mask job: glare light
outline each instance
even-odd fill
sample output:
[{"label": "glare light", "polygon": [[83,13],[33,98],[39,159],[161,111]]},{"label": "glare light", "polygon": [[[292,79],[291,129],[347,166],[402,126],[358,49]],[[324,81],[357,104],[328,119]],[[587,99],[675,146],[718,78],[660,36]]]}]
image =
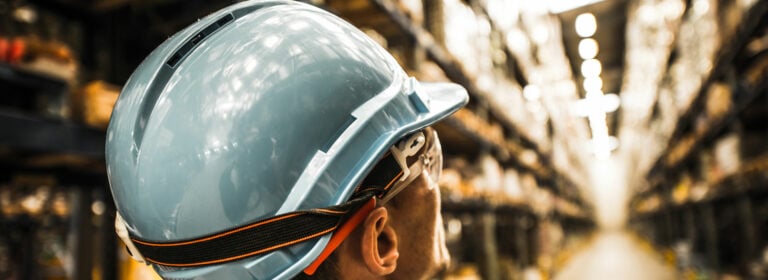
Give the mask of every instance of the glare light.
[{"label": "glare light", "polygon": [[599,77],[591,77],[589,78],[585,78],[583,84],[584,90],[587,92],[595,92],[600,91],[602,90],[603,82],[601,78]]},{"label": "glare light", "polygon": [[534,101],[539,99],[541,95],[541,93],[539,87],[535,85],[528,85],[523,88],[523,94],[525,99],[530,101]]},{"label": "glare light", "polygon": [[531,34],[532,40],[538,44],[542,44],[546,43],[549,39],[549,32],[548,28],[544,25],[537,25],[536,24],[534,32]]},{"label": "glare light", "polygon": [[605,137],[600,137],[591,139],[593,146],[597,146],[603,149],[607,148],[607,150],[612,151],[618,148],[619,144],[619,141],[617,137],[613,136],[609,136]]},{"label": "glare light", "polygon": [[106,209],[106,205],[103,201],[97,200],[92,203],[91,208],[92,212],[96,215],[102,215],[104,214]]},{"label": "glare light", "polygon": [[26,23],[32,23],[36,22],[37,18],[38,18],[37,13],[35,10],[28,6],[22,6],[13,11],[13,15],[16,20]]},{"label": "glare light", "polygon": [[597,42],[597,41],[591,38],[587,38],[581,40],[578,47],[579,54],[582,59],[590,59],[595,58],[598,53],[599,49]]},{"label": "glare light", "polygon": [[590,37],[596,33],[597,25],[595,16],[591,13],[586,13],[578,15],[575,21],[575,25],[576,33],[583,38]]},{"label": "glare light", "polygon": [[614,112],[620,107],[620,98],[614,93],[604,94],[600,91],[596,92],[588,92],[586,98],[577,100],[572,106],[572,113],[577,116],[586,117],[604,116],[604,114]]},{"label": "glare light", "polygon": [[588,100],[593,100],[593,101],[603,97],[604,93],[601,91],[587,91],[586,94],[585,99]]},{"label": "glare light", "polygon": [[598,60],[594,59],[588,59],[583,62],[581,66],[581,70],[582,74],[585,78],[594,78],[598,77],[601,73],[601,64]]},{"label": "glare light", "polygon": [[602,105],[601,103],[600,107],[607,113],[613,112],[617,110],[618,110],[619,107],[621,102],[620,103],[620,98],[615,94],[605,94],[601,100]]},{"label": "glare light", "polygon": [[591,141],[592,146],[592,150],[596,158],[601,159],[606,159],[610,157],[611,152],[617,149],[619,145],[619,139],[613,136],[601,135],[603,136],[594,137]]},{"label": "glare light", "polygon": [[710,9],[709,0],[695,0],[693,4],[693,10],[696,15],[701,16],[707,13]]}]

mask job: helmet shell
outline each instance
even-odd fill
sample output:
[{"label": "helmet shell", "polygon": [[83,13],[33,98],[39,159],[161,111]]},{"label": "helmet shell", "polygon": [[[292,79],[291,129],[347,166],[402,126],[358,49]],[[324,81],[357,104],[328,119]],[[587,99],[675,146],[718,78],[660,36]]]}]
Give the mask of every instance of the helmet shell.
[{"label": "helmet shell", "polygon": [[[153,51],[135,71],[125,86],[116,104],[107,133],[106,153],[110,186],[117,207],[132,235],[146,240],[175,241],[199,237],[291,211],[334,205],[344,202],[387,149],[401,137],[451,114],[467,102],[467,94],[461,87],[450,84],[420,86],[415,80],[408,79],[400,66],[385,50],[353,26],[325,11],[306,4],[288,1],[249,1],[239,3],[209,15],[176,34]],[[191,268],[155,267],[164,278],[187,279],[280,279],[294,276],[315,259],[329,239],[324,237],[267,254],[225,264]]]}]

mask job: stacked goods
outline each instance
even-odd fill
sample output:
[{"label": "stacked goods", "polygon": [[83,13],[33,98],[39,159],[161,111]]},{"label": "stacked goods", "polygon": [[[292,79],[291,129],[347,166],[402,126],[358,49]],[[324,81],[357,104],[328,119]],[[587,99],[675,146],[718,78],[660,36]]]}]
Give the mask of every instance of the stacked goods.
[{"label": "stacked goods", "polygon": [[108,125],[112,110],[120,92],[120,88],[102,81],[95,81],[88,84],[78,91],[74,92],[71,98],[74,116],[90,126],[98,128],[105,129]]},{"label": "stacked goods", "polygon": [[706,96],[706,111],[708,116],[712,119],[718,119],[723,118],[730,109],[732,105],[731,103],[732,99],[732,90],[727,84],[723,83],[713,83],[709,88],[709,90]]},{"label": "stacked goods", "polygon": [[47,40],[43,40],[35,36],[7,38],[0,35],[0,62],[11,64],[23,69],[31,70],[40,73],[72,83],[75,81],[78,68],[73,52],[67,45],[56,41]]},{"label": "stacked goods", "polygon": [[[439,182],[444,199],[451,201],[460,201],[464,199],[469,199],[485,201],[493,205],[535,205],[540,211],[544,215],[552,211],[557,206],[555,196],[548,190],[540,188],[534,175],[511,168],[503,168],[495,158],[486,153],[481,155],[476,162],[469,162],[462,158],[453,158],[447,161]],[[564,209],[566,214],[573,213],[581,214],[581,210],[575,205],[566,201],[561,201],[559,207]]]},{"label": "stacked goods", "polygon": [[724,177],[737,173],[741,167],[741,158],[739,157],[740,143],[740,136],[734,132],[719,139],[714,146],[715,161],[720,174]]},{"label": "stacked goods", "polygon": [[490,22],[485,18],[477,14],[461,0],[449,0],[443,2],[443,25],[445,36],[444,44],[448,50],[460,63],[463,69],[479,80],[481,75],[489,73],[492,66],[490,37],[491,29]]}]

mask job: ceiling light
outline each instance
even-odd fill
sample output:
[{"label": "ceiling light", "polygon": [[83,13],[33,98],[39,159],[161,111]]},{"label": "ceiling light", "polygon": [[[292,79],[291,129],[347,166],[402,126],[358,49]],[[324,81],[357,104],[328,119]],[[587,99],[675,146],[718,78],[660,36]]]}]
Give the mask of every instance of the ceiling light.
[{"label": "ceiling light", "polygon": [[588,92],[586,98],[577,100],[571,107],[571,112],[575,115],[581,117],[593,117],[597,115],[603,116],[607,113],[615,112],[620,107],[620,98],[614,93],[604,94],[601,92]]},{"label": "ceiling light", "polygon": [[708,0],[695,0],[693,4],[693,11],[695,15],[701,16],[707,13],[710,9],[710,5]]},{"label": "ceiling light", "polygon": [[597,41],[591,38],[585,38],[580,41],[578,47],[579,54],[582,59],[590,59],[595,58],[598,53],[599,49],[597,42]]},{"label": "ceiling light", "polygon": [[530,101],[534,101],[539,99],[541,95],[541,92],[538,86],[529,84],[523,88],[523,94],[526,100]]},{"label": "ceiling light", "polygon": [[583,62],[581,66],[581,70],[582,74],[585,78],[596,78],[600,76],[601,72],[601,62],[595,59],[588,59]]},{"label": "ceiling light", "polygon": [[549,33],[548,29],[546,25],[534,25],[534,30],[531,36],[534,42],[538,44],[542,44],[546,43],[549,38]]},{"label": "ceiling light", "polygon": [[610,94],[605,94],[602,99],[601,102],[602,103],[600,107],[607,113],[613,112],[617,110],[618,110],[619,107],[621,102],[620,103],[620,99],[617,94],[608,93]]},{"label": "ceiling light", "polygon": [[594,137],[591,141],[592,147],[592,151],[598,159],[606,159],[610,157],[611,152],[617,149],[619,145],[619,141],[617,137],[604,135],[605,136]]},{"label": "ceiling light", "polygon": [[577,34],[583,38],[590,37],[596,33],[597,25],[595,16],[591,13],[584,13],[576,17],[575,23],[575,27]]},{"label": "ceiling light", "polygon": [[37,19],[37,13],[35,10],[28,6],[23,6],[18,8],[13,11],[13,15],[15,19],[21,22],[31,24],[31,23],[35,23]]},{"label": "ceiling light", "polygon": [[591,77],[589,78],[585,78],[583,82],[583,86],[585,91],[588,92],[597,92],[602,90],[603,82],[601,78],[599,77]]}]

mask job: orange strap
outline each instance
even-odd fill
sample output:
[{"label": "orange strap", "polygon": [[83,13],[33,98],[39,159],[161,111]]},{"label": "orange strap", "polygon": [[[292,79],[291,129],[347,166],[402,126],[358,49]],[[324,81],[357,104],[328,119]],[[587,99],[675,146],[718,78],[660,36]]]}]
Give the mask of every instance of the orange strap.
[{"label": "orange strap", "polygon": [[335,250],[358,225],[363,222],[366,217],[370,214],[375,207],[375,198],[372,198],[361,207],[352,217],[334,232],[329,242],[316,260],[305,269],[304,273],[308,275],[313,275],[317,269]]}]

